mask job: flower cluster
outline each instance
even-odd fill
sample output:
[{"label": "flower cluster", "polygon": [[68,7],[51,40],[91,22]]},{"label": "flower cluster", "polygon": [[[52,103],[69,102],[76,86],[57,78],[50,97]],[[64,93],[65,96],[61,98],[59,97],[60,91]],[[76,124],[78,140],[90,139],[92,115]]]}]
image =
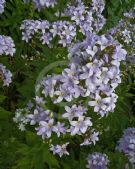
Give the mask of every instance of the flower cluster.
[{"label": "flower cluster", "polygon": [[[11,37],[6,36],[2,35],[0,35],[0,55],[9,55],[13,56],[13,55],[15,52],[15,46],[13,41]],[[10,86],[9,85],[12,81],[12,72],[11,74],[10,70],[6,69],[6,67],[2,64],[0,62],[0,72],[1,78],[4,84],[2,85],[6,86]]]},{"label": "flower cluster", "polygon": [[6,1],[4,0],[0,0],[0,14],[4,12],[4,6]]},{"label": "flower cluster", "polygon": [[70,16],[72,21],[74,21],[75,22],[78,27],[79,25],[80,31],[84,34],[86,34],[88,32],[99,32],[99,30],[101,30],[105,23],[105,19],[102,14],[103,11],[105,6],[104,0],[97,0],[99,1],[92,0],[92,4],[89,8],[85,6],[83,2],[79,0],[79,1],[76,2],[76,5],[73,6],[71,3],[68,4],[66,9],[65,10],[61,15],[64,16]]},{"label": "flower cluster", "polygon": [[34,3],[36,8],[40,11],[42,8],[47,7],[54,7],[54,5],[58,3],[57,2],[56,0],[33,0],[33,4]]},{"label": "flower cluster", "polygon": [[20,29],[24,31],[22,32],[23,38],[21,38],[27,42],[31,39],[33,35],[37,34],[39,35],[37,35],[42,43],[43,44],[45,44],[51,47],[52,46],[50,42],[53,41],[51,40],[57,36],[58,36],[59,40],[58,39],[58,43],[63,45],[64,47],[68,45],[72,42],[76,35],[76,29],[75,25],[67,21],[59,21],[51,23],[50,23],[46,20],[41,21],[39,20],[24,20],[20,28]]},{"label": "flower cluster", "polygon": [[124,132],[123,136],[122,137],[119,141],[119,145],[117,146],[117,150],[118,150],[124,153],[129,159],[131,163],[135,165],[135,128],[127,128]]},{"label": "flower cluster", "polygon": [[13,55],[15,52],[15,45],[11,37],[2,35],[0,35],[0,55],[9,55],[13,56]]},{"label": "flower cluster", "polygon": [[[79,74],[79,82],[81,82],[77,84],[83,84],[83,86],[81,85],[81,89],[83,88],[83,92],[82,96],[86,97],[86,96],[90,98],[88,105],[94,107],[94,111],[101,115],[103,118],[103,116],[108,114],[108,112],[113,112],[117,98],[117,96],[115,93],[115,89],[121,81],[119,68],[121,60],[125,60],[126,52],[122,47],[122,46],[112,39],[112,37],[106,37],[105,35],[99,36],[95,35],[91,35],[87,37],[87,38],[84,42],[76,44],[76,45],[69,49],[69,58],[72,64],[76,65],[78,68],[77,67],[77,71]],[[75,75],[78,73],[74,73]]]},{"label": "flower cluster", "polygon": [[70,102],[77,98],[84,97],[89,97],[88,105],[94,107],[94,111],[102,116],[106,115],[114,110],[117,97],[115,93],[115,89],[121,81],[120,74],[119,65],[120,67],[120,61],[124,60],[126,55],[126,51],[115,41],[113,41],[111,37],[107,38],[104,35],[100,37],[95,35],[92,35],[83,42],[75,45],[69,49],[69,58],[71,62],[69,68],[64,69],[61,75],[49,77],[43,79],[41,83],[42,88],[42,93],[46,96],[50,96],[53,100],[54,103],[59,103],[64,100]]},{"label": "flower cluster", "polygon": [[87,159],[88,163],[86,167],[89,169],[107,169],[107,166],[109,162],[108,158],[106,154],[103,154],[96,152],[93,153],[88,155]]},{"label": "flower cluster", "polygon": [[10,86],[8,85],[12,82],[12,78],[11,80],[12,76],[12,72],[11,74],[10,70],[6,69],[6,67],[2,64],[0,64],[0,76],[4,84],[2,85],[5,86]]},{"label": "flower cluster", "polygon": [[[55,7],[53,6],[57,4],[57,0],[32,0],[33,4],[34,4],[36,9],[39,11],[44,8],[53,7]],[[30,0],[24,0],[25,4],[26,3],[30,2]]]},{"label": "flower cluster", "polygon": [[[71,5],[71,3],[67,4],[67,8],[66,9],[61,15],[63,17],[67,16],[69,17],[71,21],[66,21],[62,19],[62,20],[50,23],[46,20],[24,20],[20,28],[22,31],[22,39],[28,42],[28,40],[32,38],[32,36],[36,34],[38,38],[42,41],[42,44],[46,44],[50,47],[53,45],[49,43],[51,42],[53,38],[57,37],[59,38],[58,43],[63,45],[63,48],[72,44],[76,38],[76,33],[79,26],[79,30],[82,34],[86,35],[89,32],[99,32],[99,30],[101,30],[105,23],[105,19],[102,15],[103,10],[105,5],[103,0],[98,2],[97,2],[93,0],[92,2],[92,6],[88,9],[87,8],[81,1],[76,1],[75,6]],[[59,14],[57,11],[57,15]]]},{"label": "flower cluster", "polygon": [[[39,84],[39,89],[41,93],[42,97],[36,96],[34,100],[35,103],[29,104],[28,109],[29,109],[20,120],[21,124],[29,123],[32,125],[36,124],[36,128],[37,134],[42,136],[43,139],[51,139],[55,134],[62,139],[62,137],[60,136],[70,133],[71,136],[83,136],[82,144],[80,142],[80,146],[95,144],[99,139],[99,133],[93,127],[93,123],[88,110],[89,106],[94,107],[94,111],[102,117],[106,115],[110,112],[114,111],[116,100],[117,102],[117,96],[115,93],[115,89],[121,81],[120,74],[119,66],[121,61],[125,59],[126,52],[118,42],[113,40],[112,36],[98,36],[94,34],[89,34],[85,40],[72,46],[69,50],[69,58],[70,62],[69,66],[63,70],[61,74],[44,77]],[[52,100],[52,104],[57,104],[57,105],[62,103],[66,104],[64,112],[60,116],[56,112],[52,112],[48,106],[47,102],[48,98]],[[55,150],[54,146],[54,153],[57,154]],[[79,100],[76,102],[77,98]]]},{"label": "flower cluster", "polygon": [[15,117],[13,119],[14,122],[19,123],[18,128],[22,131],[26,130],[25,129],[25,126],[28,122],[27,118],[23,115],[23,112],[27,113],[26,112],[28,113],[28,108],[24,108],[26,109],[17,109],[15,115]]},{"label": "flower cluster", "polygon": [[[34,100],[36,104],[36,106],[35,107],[33,103],[29,103],[26,109],[18,109],[14,118],[14,121],[20,123],[19,126],[20,129],[24,130],[27,123],[29,123],[32,125],[38,124],[38,127],[36,127],[37,134],[42,136],[43,139],[50,139],[53,134],[56,134],[58,138],[67,133],[69,133],[72,135],[78,135],[85,134],[88,128],[92,126],[92,123],[89,117],[86,117],[82,114],[86,114],[86,110],[84,107],[80,106],[74,105],[71,107],[66,106],[65,108],[66,112],[63,114],[63,118],[66,119],[68,119],[69,123],[70,124],[66,126],[66,123],[58,121],[56,122],[54,117],[56,116],[56,120],[58,118],[55,113],[46,108],[43,108],[42,105],[46,106],[47,108],[47,105],[43,100],[43,98],[36,96],[36,98]],[[98,139],[98,133],[93,130],[91,131],[93,132],[88,132],[89,134],[87,141],[87,144],[85,139],[85,142],[81,145],[95,144]],[[32,111],[33,113],[31,114],[30,112]]]},{"label": "flower cluster", "polygon": [[[67,134],[72,137],[76,136],[80,137],[80,146],[95,144],[99,140],[100,128],[98,132],[98,126],[94,127],[94,123],[89,108],[93,108],[93,114],[97,114],[96,117],[99,118],[106,116],[115,109],[117,98],[118,97],[115,91],[116,87],[121,83],[120,65],[121,61],[125,60],[126,54],[127,53],[123,48],[123,46],[110,35],[95,35],[103,26],[105,20],[101,17],[104,9],[104,1],[97,1],[93,0],[90,9],[86,8],[84,4],[79,0],[74,6],[69,3],[67,9],[63,12],[62,16],[70,16],[72,21],[56,21],[51,23],[46,20],[26,20],[22,23],[21,27],[23,38],[26,42],[34,35],[40,39],[42,43],[52,47],[51,41],[55,38],[58,39],[58,43],[63,45],[63,47],[68,47],[68,57],[69,63],[66,68],[64,68],[60,74],[48,75],[42,78],[38,85],[38,90],[40,94],[33,99],[24,110],[17,110],[14,120],[20,123],[19,129],[20,128],[24,129],[26,124],[34,125],[38,136],[39,135],[45,140],[49,140],[50,145],[50,150],[55,154],[61,156],[68,153],[66,149],[68,143],[64,143],[63,136]],[[76,43],[76,29],[86,36],[84,36],[85,40]],[[106,157],[102,158],[101,154],[95,155],[93,156],[100,160],[99,165],[106,167]],[[51,108],[50,103],[57,107],[59,105],[64,108],[60,114]],[[57,136],[61,141],[63,145],[52,145],[54,136]]]},{"label": "flower cluster", "polygon": [[109,31],[110,35],[111,34],[123,44],[125,49],[126,49],[128,53],[127,58],[127,60],[131,63],[135,63],[135,54],[134,56],[135,50],[135,28],[134,30],[135,24],[135,7],[132,9],[127,13],[125,13],[123,19],[121,19],[116,27],[110,30]]}]

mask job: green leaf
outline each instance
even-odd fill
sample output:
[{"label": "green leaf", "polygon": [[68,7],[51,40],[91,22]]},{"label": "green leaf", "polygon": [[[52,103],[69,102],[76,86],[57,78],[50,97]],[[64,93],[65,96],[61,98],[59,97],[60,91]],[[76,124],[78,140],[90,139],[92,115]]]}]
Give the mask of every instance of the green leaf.
[{"label": "green leaf", "polygon": [[27,144],[31,146],[41,143],[41,140],[39,136],[37,136],[37,134],[30,131],[26,131],[26,138]]},{"label": "green leaf", "polygon": [[59,164],[55,157],[49,150],[49,149],[48,145],[44,144],[43,147],[43,153],[44,161],[49,165],[50,169],[52,169],[54,167],[59,167]]},{"label": "green leaf", "polygon": [[11,114],[12,113],[8,111],[1,107],[0,108],[0,119],[7,119]]},{"label": "green leaf", "polygon": [[6,96],[2,95],[0,95],[0,103],[1,103],[5,100]]}]

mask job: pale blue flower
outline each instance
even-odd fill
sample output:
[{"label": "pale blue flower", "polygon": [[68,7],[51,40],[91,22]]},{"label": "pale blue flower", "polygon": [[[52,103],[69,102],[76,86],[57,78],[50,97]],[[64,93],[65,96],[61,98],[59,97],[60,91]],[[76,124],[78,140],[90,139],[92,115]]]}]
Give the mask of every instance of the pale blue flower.
[{"label": "pale blue flower", "polygon": [[80,116],[79,116],[77,121],[73,120],[74,121],[70,121],[71,126],[70,131],[71,135],[79,134],[79,135],[83,134],[87,131],[88,127],[92,126],[92,121],[91,123],[90,117]]},{"label": "pale blue flower", "polygon": [[58,122],[57,123],[54,127],[53,130],[57,135],[59,138],[61,134],[65,134],[67,130],[67,128],[63,126],[66,124]]},{"label": "pale blue flower", "polygon": [[4,11],[4,8],[6,1],[4,0],[0,0],[0,13],[1,15]]},{"label": "pale blue flower", "polygon": [[9,86],[12,81],[12,72],[11,74],[10,70],[6,69],[6,67],[2,64],[0,64],[0,74],[3,82],[3,86]]},{"label": "pale blue flower", "polygon": [[107,169],[107,166],[109,162],[108,158],[106,154],[103,154],[96,152],[93,153],[88,155],[87,159],[88,163],[86,167],[89,169]]},{"label": "pale blue flower", "polygon": [[40,121],[45,121],[50,119],[50,114],[51,114],[49,110],[45,110],[41,107],[37,106],[35,110],[34,108],[33,114],[27,114],[26,117],[28,121],[29,121],[31,125],[35,125],[36,123],[40,123]]},{"label": "pale blue flower", "polygon": [[57,96],[59,97],[56,99],[55,99],[54,103],[59,103],[65,99],[66,101],[71,102],[72,98],[72,95],[71,95],[69,90],[63,85],[61,85],[58,90],[53,93]]},{"label": "pale blue flower", "polygon": [[68,142],[62,145],[55,145],[57,146],[51,145],[50,148],[51,152],[52,151],[54,155],[57,154],[61,157],[64,155],[69,155],[68,151],[66,149],[69,143]]},{"label": "pale blue flower", "polygon": [[13,56],[13,54],[14,54],[16,50],[15,49],[15,45],[11,37],[2,35],[0,35],[0,55],[9,55]]},{"label": "pale blue flower", "polygon": [[57,2],[56,0],[32,0],[35,5],[35,6],[39,11],[43,8],[48,7],[46,8],[50,7],[54,7],[54,5],[58,3]]},{"label": "pale blue flower", "polygon": [[87,138],[84,139],[83,143],[79,144],[82,146],[85,146],[93,144],[95,145],[96,143],[99,139],[99,132],[94,131],[96,130],[91,130],[90,134],[89,132]]},{"label": "pale blue flower", "polygon": [[118,150],[124,153],[129,159],[132,164],[135,164],[135,128],[127,128],[124,132],[124,133],[122,137],[119,141],[119,145],[117,146],[117,150]]},{"label": "pale blue flower", "polygon": [[73,107],[65,106],[65,109],[66,111],[63,115],[63,117],[69,119],[67,120],[72,121],[75,117],[79,117],[84,115],[85,113],[86,115],[87,109],[81,106],[73,105],[71,106]]},{"label": "pale blue flower", "polygon": [[48,138],[50,138],[52,134],[54,126],[54,119],[50,119],[48,122],[44,121],[40,121],[39,123],[39,127],[35,129],[37,130],[37,135],[41,135],[43,139]]}]

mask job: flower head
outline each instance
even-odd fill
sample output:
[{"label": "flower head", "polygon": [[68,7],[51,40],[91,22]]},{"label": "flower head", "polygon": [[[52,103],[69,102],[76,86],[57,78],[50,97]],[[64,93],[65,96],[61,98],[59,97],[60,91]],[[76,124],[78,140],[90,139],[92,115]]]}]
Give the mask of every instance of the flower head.
[{"label": "flower head", "polygon": [[0,55],[9,55],[13,56],[13,55],[15,52],[15,45],[11,37],[2,35],[0,35]]},{"label": "flower head", "polygon": [[12,72],[11,74],[10,70],[6,69],[6,67],[2,64],[0,64],[0,74],[3,81],[3,86],[9,86],[12,81]]},{"label": "flower head", "polygon": [[66,149],[69,143],[66,143],[62,145],[55,145],[57,146],[51,145],[50,149],[53,153],[54,154],[58,154],[61,158],[65,153],[65,155],[69,155],[69,154]]},{"label": "flower head", "polygon": [[119,145],[117,146],[117,150],[122,151],[129,159],[131,163],[135,163],[135,128],[127,128],[124,132],[124,133],[122,137],[119,141]]},{"label": "flower head", "polygon": [[4,8],[5,4],[6,1],[4,0],[0,0],[0,14],[4,12]]},{"label": "flower head", "polygon": [[109,161],[107,155],[96,152],[95,152],[91,154],[89,154],[87,159],[88,163],[86,167],[89,169],[107,169],[107,165]]}]

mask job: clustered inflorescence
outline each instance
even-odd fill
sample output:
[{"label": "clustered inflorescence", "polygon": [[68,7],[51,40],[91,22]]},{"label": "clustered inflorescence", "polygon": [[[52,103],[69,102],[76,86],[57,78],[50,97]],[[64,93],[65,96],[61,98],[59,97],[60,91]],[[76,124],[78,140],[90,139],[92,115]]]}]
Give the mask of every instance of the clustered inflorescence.
[{"label": "clustered inflorescence", "polygon": [[[102,15],[103,10],[105,5],[104,6],[104,1],[96,1],[92,0],[93,4],[89,9],[81,1],[77,1],[75,6],[73,6],[69,3],[66,10],[60,15],[63,17],[70,17],[70,21],[65,21],[61,20],[54,22],[50,22],[46,20],[24,20],[20,28],[23,32],[22,31],[23,38],[21,38],[27,42],[35,35],[39,38],[42,43],[47,45],[52,48],[52,44],[51,42],[54,38],[58,37],[58,43],[62,45],[64,46],[62,47],[68,47],[73,43],[76,41],[76,33],[79,27],[79,32],[80,32],[84,35],[85,35],[89,32],[98,32],[101,30],[105,23],[105,19]],[[59,11],[58,11],[56,15],[58,15]]]},{"label": "clustered inflorescence", "polygon": [[64,47],[68,45],[72,42],[76,35],[76,29],[75,25],[70,23],[71,22],[65,21],[57,21],[53,23],[52,24],[45,20],[44,21],[36,20],[25,20],[21,26],[21,30],[24,30],[24,32],[22,32],[23,38],[21,38],[27,42],[28,42],[28,40],[32,38],[33,35],[37,33],[40,39],[41,42],[42,40],[42,44],[45,44],[49,46],[50,47],[52,47],[51,43],[50,43],[54,37],[59,36],[59,44],[62,44]]},{"label": "clustered inflorescence", "polygon": [[[21,27],[23,38],[27,43],[35,34],[42,42],[52,48],[52,39],[58,37],[58,44],[62,44],[64,47],[68,47],[68,55],[69,65],[59,74],[48,75],[41,80],[39,84],[41,95],[36,96],[33,101],[29,103],[25,109],[17,109],[14,121],[19,123],[19,128],[24,131],[26,124],[34,125],[38,135],[42,135],[42,138],[50,141],[50,149],[54,154],[58,154],[60,157],[65,154],[69,154],[66,148],[70,143],[69,139],[66,143],[61,140],[66,134],[72,135],[70,137],[77,136],[81,138],[80,146],[95,144],[99,139],[100,132],[94,128],[94,123],[88,108],[93,108],[94,113],[100,118],[108,115],[109,113],[114,111],[116,102],[118,97],[115,91],[116,87],[121,83],[120,65],[121,61],[125,60],[126,52],[118,41],[114,40],[112,36],[107,34],[99,36],[97,34],[102,28],[105,22],[105,20],[102,14],[105,5],[103,1],[98,0],[93,0],[90,8],[88,8],[79,0],[78,0],[74,6],[69,2],[66,9],[62,14],[58,11],[55,15],[68,16],[71,21],[58,21],[50,23],[46,20],[24,20]],[[52,104],[57,105],[63,104],[65,109],[62,114],[57,114],[57,112],[52,111],[48,105],[48,100],[51,100]],[[107,163],[107,158],[99,154],[93,156],[99,159],[103,159],[102,164],[101,165],[106,167]],[[81,42],[77,40],[76,33],[77,31],[81,32],[85,39]],[[52,138],[55,134],[63,143],[55,145]]]},{"label": "clustered inflorescence", "polygon": [[15,52],[15,45],[11,37],[2,35],[0,35],[0,55],[9,55],[13,56],[13,55]]},{"label": "clustered inflorescence", "polygon": [[[76,0],[74,3],[69,1],[65,10],[55,12],[55,16],[58,20],[51,22],[47,20],[31,20],[27,19],[22,22],[20,29],[22,32],[22,39],[28,43],[32,38],[39,39],[43,44],[53,49],[53,41],[57,41],[55,45],[62,45],[62,47],[67,47],[68,53],[68,64],[66,68],[64,68],[60,74],[48,75],[42,78],[38,85],[38,90],[40,94],[35,96],[27,105],[25,109],[17,109],[15,114],[14,121],[19,124],[19,129],[23,131],[26,129],[26,125],[29,124],[35,127],[37,134],[41,136],[43,140],[47,140],[49,144],[50,150],[54,155],[56,154],[61,157],[64,155],[69,155],[68,146],[70,143],[70,139],[65,139],[67,134],[70,138],[79,137],[79,146],[95,145],[99,139],[100,131],[99,126],[96,126],[91,114],[94,114],[99,119],[108,115],[109,113],[114,111],[118,97],[116,93],[116,88],[121,82],[120,63],[126,59],[126,48],[128,52],[128,56],[134,57],[135,47],[135,26],[134,22],[135,14],[135,6],[130,12],[125,14],[123,19],[119,22],[117,26],[102,36],[98,34],[105,24],[106,20],[102,14],[105,6],[104,0],[91,0],[91,4],[88,8],[81,0]],[[116,150],[122,151],[129,159],[133,165],[135,162],[135,128],[129,128],[124,131],[124,135],[120,140]],[[86,168],[90,169],[106,169],[109,162],[107,155],[96,152],[88,155]],[[15,52],[15,45],[11,37],[0,35],[0,55],[8,55],[13,56]],[[32,0],[32,2],[37,10],[40,11],[44,8],[54,7],[58,2],[55,0]],[[12,74],[4,65],[0,63],[0,76],[3,82],[3,86],[8,86],[12,81]],[[55,106],[61,106],[63,112],[59,114],[53,110],[50,105],[50,101]],[[0,13],[4,13],[5,0],[0,0]],[[53,139],[55,135],[59,138],[56,143]],[[30,0],[24,0],[28,4]],[[124,44],[124,50],[122,44]]]},{"label": "clustered inflorescence", "polygon": [[[2,35],[0,35],[0,55],[8,55],[13,56],[13,55],[15,52],[15,45],[11,37],[6,36]],[[6,67],[2,64],[0,64],[0,72],[1,78],[4,83],[3,85],[5,86],[9,86],[9,85],[12,81],[12,72],[11,74],[10,70],[6,69]]]},{"label": "clustered inflorescence", "polygon": [[0,75],[3,81],[3,86],[9,86],[9,85],[12,81],[11,77],[12,79],[12,72],[11,74],[10,70],[6,69],[6,67],[2,64],[0,64]]},{"label": "clustered inflorescence", "polygon": [[108,158],[106,154],[103,154],[96,152],[93,153],[88,155],[87,159],[88,163],[86,167],[89,169],[107,169],[107,166],[109,162]]},{"label": "clustered inflorescence", "polygon": [[133,8],[127,13],[125,13],[123,19],[121,19],[116,27],[110,30],[109,31],[110,34],[117,39],[119,39],[122,44],[123,44],[125,49],[128,51],[127,58],[128,61],[133,64],[135,63],[135,7]]},{"label": "clustered inflorescence", "polygon": [[[53,7],[55,7],[53,6],[57,4],[57,0],[32,0],[32,2],[37,10],[39,11],[44,8]],[[26,3],[29,3],[31,1],[29,0],[22,0]]]},{"label": "clustered inflorescence", "polygon": [[42,8],[47,7],[47,8],[50,7],[55,7],[53,6],[57,4],[57,1],[55,0],[33,0],[33,4],[34,3],[36,8],[40,11]]},{"label": "clustered inflorescence", "polygon": [[119,145],[117,146],[117,150],[118,150],[124,153],[129,159],[131,163],[135,166],[135,128],[127,128],[124,132],[123,136],[122,137],[119,141]]},{"label": "clustered inflorescence", "polygon": [[0,13],[1,15],[4,11],[5,2],[7,1],[4,0],[0,0]]}]

